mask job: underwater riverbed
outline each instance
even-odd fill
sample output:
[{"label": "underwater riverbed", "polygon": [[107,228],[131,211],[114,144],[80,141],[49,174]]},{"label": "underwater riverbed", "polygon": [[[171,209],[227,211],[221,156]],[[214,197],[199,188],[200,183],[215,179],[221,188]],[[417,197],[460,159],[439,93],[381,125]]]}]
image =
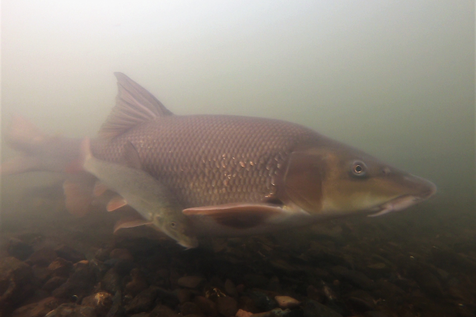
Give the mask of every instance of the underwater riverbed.
[{"label": "underwater riverbed", "polygon": [[149,228],[121,230],[113,236],[112,228],[120,213],[106,213],[99,209],[82,218],[73,218],[65,211],[60,199],[50,189],[48,197],[31,199],[14,213],[4,212],[0,248],[0,304],[2,316],[188,316],[368,316],[372,317],[451,316],[476,316],[476,230],[469,217],[459,216],[456,222],[443,224],[438,218],[431,219],[431,210],[410,210],[426,221],[420,224],[406,212],[378,218],[357,218],[331,221],[309,228],[271,235],[224,239],[203,239],[199,248],[187,250]]}]

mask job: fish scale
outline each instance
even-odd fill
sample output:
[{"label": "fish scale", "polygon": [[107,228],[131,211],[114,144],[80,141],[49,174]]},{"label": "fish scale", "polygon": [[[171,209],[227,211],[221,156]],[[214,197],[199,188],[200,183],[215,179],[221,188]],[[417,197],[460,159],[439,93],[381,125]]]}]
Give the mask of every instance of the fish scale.
[{"label": "fish scale", "polygon": [[266,197],[274,194],[276,190],[276,178],[292,150],[298,145],[317,137],[316,132],[296,124],[270,119],[233,116],[201,116],[165,116],[133,128],[106,143],[98,141],[92,147],[94,155],[103,160],[118,162],[122,160],[124,147],[127,142],[131,142],[139,154],[142,168],[169,188],[185,208],[197,206],[214,205],[245,201],[250,202],[262,202]]}]

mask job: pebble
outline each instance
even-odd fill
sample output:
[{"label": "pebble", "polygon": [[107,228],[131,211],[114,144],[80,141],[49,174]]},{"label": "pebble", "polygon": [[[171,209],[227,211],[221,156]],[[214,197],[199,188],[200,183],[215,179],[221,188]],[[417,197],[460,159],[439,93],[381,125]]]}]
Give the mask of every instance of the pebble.
[{"label": "pebble", "polygon": [[101,288],[108,292],[114,295],[117,291],[121,290],[122,278],[113,267],[106,272],[101,281]]},{"label": "pebble", "polygon": [[66,303],[59,306],[55,309],[46,314],[45,317],[65,317],[69,316],[74,317],[100,317],[95,313],[94,308],[86,306],[82,306],[75,304],[70,303]]},{"label": "pebble", "polygon": [[234,298],[226,296],[227,297],[218,297],[216,300],[216,307],[219,313],[224,316],[226,317],[230,317],[235,316],[235,315],[238,310],[238,306],[237,302]]},{"label": "pebble", "polygon": [[157,297],[158,292],[157,287],[152,286],[145,290],[144,290],[134,297],[132,301],[126,305],[125,309],[128,314],[130,314],[148,311],[152,306],[154,302]]},{"label": "pebble", "polygon": [[274,299],[263,292],[258,290],[252,290],[247,292],[247,296],[248,296],[252,299],[255,306],[262,311],[269,311],[275,308],[277,308],[278,305]]},{"label": "pebble", "polygon": [[235,285],[230,279],[226,279],[224,285],[224,289],[226,293],[230,296],[235,297],[238,295],[238,292]]},{"label": "pebble", "polygon": [[324,305],[318,302],[311,300],[309,300],[304,304],[303,309],[303,316],[306,317],[317,317],[315,316],[324,317],[342,317],[342,315],[338,313]]},{"label": "pebble", "polygon": [[364,316],[367,317],[390,317],[389,315],[382,312],[376,311],[369,311],[365,312]]},{"label": "pebble", "polygon": [[239,299],[239,308],[253,313],[257,313],[261,311],[261,310],[257,308],[255,304],[253,299],[247,296],[241,296]]},{"label": "pebble", "polygon": [[279,306],[279,307],[284,308],[291,308],[299,305],[300,303],[301,302],[289,296],[275,296],[275,299]]},{"label": "pebble", "polygon": [[335,275],[344,280],[348,281],[356,286],[361,288],[365,290],[372,290],[376,288],[376,285],[374,281],[366,276],[364,273],[354,270],[350,270],[345,267],[341,266],[335,266],[330,269]]},{"label": "pebble", "polygon": [[55,276],[51,278],[43,285],[42,289],[43,289],[50,292],[54,290],[63,284],[67,281],[67,278],[59,276]]},{"label": "pebble", "polygon": [[32,246],[26,243],[19,239],[15,238],[10,238],[7,249],[8,254],[22,261],[26,260],[34,251]]},{"label": "pebble", "polygon": [[30,255],[26,262],[31,265],[47,266],[54,260],[58,257],[58,256],[54,250],[48,247],[44,247],[36,251]]},{"label": "pebble", "polygon": [[269,283],[269,279],[266,277],[262,275],[254,274],[245,274],[244,279],[245,285],[249,288],[266,288]]},{"label": "pebble", "polygon": [[374,298],[369,294],[366,292],[362,290],[355,290],[346,295],[348,301],[352,306],[355,310],[358,310],[362,312],[373,310],[376,306]]},{"label": "pebble", "polygon": [[307,297],[310,299],[317,301],[321,301],[322,297],[320,292],[319,291],[315,286],[311,285],[309,285],[306,290]]},{"label": "pebble", "polygon": [[48,267],[44,267],[36,265],[34,265],[33,267],[32,265],[32,270],[35,277],[36,277],[40,284],[42,284],[50,278],[52,272],[51,271]]},{"label": "pebble", "polygon": [[293,314],[294,313],[290,310],[289,309],[283,310],[280,308],[276,308],[270,311],[254,314],[251,316],[256,317],[291,317]]},{"label": "pebble", "polygon": [[140,313],[131,315],[130,317],[148,317],[151,315],[147,312],[142,312]]},{"label": "pebble", "polygon": [[199,306],[192,302],[186,302],[180,305],[180,312],[183,316],[192,315],[201,315],[202,313],[201,308],[200,310]]},{"label": "pebble", "polygon": [[196,296],[193,300],[194,303],[200,308],[202,312],[206,314],[207,316],[214,317],[218,316],[218,312],[217,310],[216,303],[209,299],[203,296]]},{"label": "pebble", "polygon": [[427,293],[433,296],[440,298],[444,296],[444,291],[439,279],[433,274],[423,269],[422,269],[415,272],[414,277],[419,286]]},{"label": "pebble", "polygon": [[53,297],[48,297],[40,301],[25,305],[16,309],[11,315],[11,317],[44,317],[48,313],[58,307],[62,302],[61,300]]},{"label": "pebble", "polygon": [[[86,296],[92,288],[96,281],[94,273],[89,266],[79,265],[75,265],[73,268],[74,271],[71,275],[66,282],[52,292],[52,295],[59,298],[70,298],[74,295],[80,297]],[[79,262],[76,264],[80,264]]]},{"label": "pebble", "polygon": [[21,303],[24,298],[28,298],[30,294],[32,294],[34,290],[30,284],[33,278],[33,273],[31,267],[25,263],[12,256],[0,259],[0,315],[2,315],[2,311]]},{"label": "pebble", "polygon": [[154,287],[157,291],[157,301],[159,301],[168,305],[172,307],[178,306],[180,302],[178,298],[176,293],[168,290],[161,287]]},{"label": "pebble", "polygon": [[82,253],[68,246],[63,244],[54,249],[58,256],[67,260],[73,263],[75,263],[86,259],[85,255]]},{"label": "pebble", "polygon": [[133,261],[134,259],[132,255],[129,250],[125,249],[121,249],[117,248],[118,249],[113,249],[110,253],[110,255],[109,255],[111,259],[125,260],[129,261]]},{"label": "pebble", "polygon": [[95,259],[96,259],[103,262],[109,259],[109,256],[111,252],[111,249],[107,249],[101,248],[97,250],[95,254]]},{"label": "pebble", "polygon": [[84,298],[83,299],[81,303],[84,307],[85,306],[93,307],[95,312],[98,316],[106,316],[111,307],[113,302],[113,298],[111,294],[106,292],[100,292],[93,294]]},{"label": "pebble", "polygon": [[48,269],[51,270],[52,274],[56,276],[68,277],[70,273],[72,268],[72,264],[71,262],[64,259],[58,257],[48,265]]},{"label": "pebble", "polygon": [[239,309],[236,314],[236,317],[249,317],[253,316],[253,313],[240,309]]},{"label": "pebble", "polygon": [[311,242],[311,245],[309,249],[306,253],[306,257],[309,258],[310,262],[314,264],[323,264],[321,263],[339,265],[349,268],[353,267],[352,266],[351,261],[340,252],[335,251],[328,247],[322,245],[316,242]]},{"label": "pebble", "polygon": [[195,289],[199,287],[205,280],[203,277],[197,276],[183,276],[185,277],[180,277],[177,281],[177,282],[179,286],[188,288]]},{"label": "pebble", "polygon": [[133,297],[137,295],[139,293],[144,290],[149,286],[142,273],[140,269],[136,268],[133,268],[130,273],[132,280],[126,284],[125,289],[125,293],[132,296]]},{"label": "pebble", "polygon": [[190,290],[186,289],[180,289],[176,290],[177,297],[180,303],[184,303],[190,301],[192,297],[192,294]]},{"label": "pebble", "polygon": [[268,285],[266,289],[273,291],[279,292],[281,291],[281,287],[279,278],[276,276],[275,276],[271,278]]},{"label": "pebble", "polygon": [[149,317],[178,317],[181,315],[179,315],[174,311],[170,308],[164,305],[160,304],[154,308],[149,315]]}]

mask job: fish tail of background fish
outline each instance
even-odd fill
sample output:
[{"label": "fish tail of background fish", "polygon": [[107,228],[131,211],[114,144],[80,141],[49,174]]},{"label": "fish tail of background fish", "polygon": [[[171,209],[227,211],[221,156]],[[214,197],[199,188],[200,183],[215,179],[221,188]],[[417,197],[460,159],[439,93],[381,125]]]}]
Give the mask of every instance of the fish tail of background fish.
[{"label": "fish tail of background fish", "polygon": [[0,175],[9,175],[35,171],[66,172],[63,187],[65,198],[65,205],[67,209],[71,214],[79,217],[83,216],[89,212],[94,199],[93,194],[93,189],[97,178],[83,171],[81,160],[85,159],[80,157],[81,139],[71,138],[55,135],[49,135],[43,132],[36,126],[28,120],[18,115],[14,115],[5,136],[6,143],[21,154],[5,162],[0,165]]},{"label": "fish tail of background fish", "polygon": [[11,124],[5,136],[5,141],[13,148],[22,154],[12,159],[1,164],[0,169],[0,175],[7,175],[16,174],[33,171],[41,171],[64,172],[67,167],[73,162],[78,159],[81,139],[68,138],[56,135],[52,136],[44,133],[37,127],[29,121],[21,116],[15,115],[12,119]]}]

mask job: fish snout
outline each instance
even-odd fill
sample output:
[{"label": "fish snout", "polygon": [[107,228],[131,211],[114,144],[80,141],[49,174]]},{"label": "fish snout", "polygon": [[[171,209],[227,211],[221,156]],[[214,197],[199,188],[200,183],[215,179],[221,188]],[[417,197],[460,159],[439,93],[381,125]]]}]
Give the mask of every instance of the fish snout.
[{"label": "fish snout", "polygon": [[179,244],[187,249],[187,250],[190,249],[198,247],[199,243],[197,238],[195,237],[187,237],[186,239],[182,239],[178,241],[177,240],[178,244]]},{"label": "fish snout", "polygon": [[437,189],[436,185],[432,182],[423,178],[413,175],[408,175],[410,176],[405,176],[405,180],[411,185],[412,191],[411,195],[420,202],[428,199],[436,193]]}]

